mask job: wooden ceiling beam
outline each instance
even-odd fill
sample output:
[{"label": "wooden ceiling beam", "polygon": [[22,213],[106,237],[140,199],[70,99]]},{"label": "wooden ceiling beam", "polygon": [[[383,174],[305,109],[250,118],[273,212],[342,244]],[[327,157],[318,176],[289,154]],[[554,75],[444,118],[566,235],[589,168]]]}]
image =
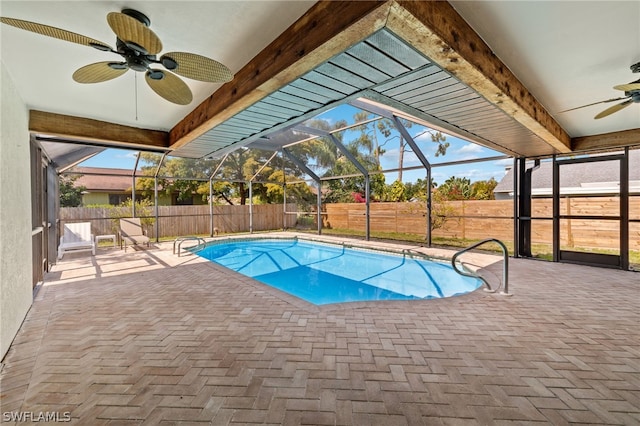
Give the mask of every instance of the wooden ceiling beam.
[{"label": "wooden ceiling beam", "polygon": [[169,133],[162,131],[150,130],[115,124],[102,121],[35,110],[31,110],[29,117],[29,131],[42,135],[96,142],[106,143],[115,147],[120,146],[146,148],[169,148]]},{"label": "wooden ceiling beam", "polygon": [[559,153],[570,152],[571,148],[570,137],[505,65],[447,1],[410,1],[400,0],[391,8],[387,27],[407,41],[437,64],[454,75],[461,81],[476,91],[500,109],[537,135]]},{"label": "wooden ceiling beam", "polygon": [[234,79],[221,87],[170,130],[170,141],[172,149],[182,146],[195,139],[217,125],[311,70],[365,38],[385,25],[390,4],[376,1],[323,1],[315,4],[298,20],[234,75]]},{"label": "wooden ceiling beam", "polygon": [[572,138],[571,143],[572,150],[578,152],[602,149],[623,148],[627,146],[640,145],[640,129],[631,129],[629,130],[610,133]]}]

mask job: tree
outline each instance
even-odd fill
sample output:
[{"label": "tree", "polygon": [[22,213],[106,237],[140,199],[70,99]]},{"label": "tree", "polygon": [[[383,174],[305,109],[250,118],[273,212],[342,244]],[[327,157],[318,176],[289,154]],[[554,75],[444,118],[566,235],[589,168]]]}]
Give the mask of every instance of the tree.
[{"label": "tree", "polygon": [[471,183],[469,178],[452,176],[443,183],[443,184],[438,187],[436,191],[443,200],[466,200],[471,198],[472,191],[471,190]]},{"label": "tree", "polygon": [[442,191],[434,191],[431,216],[431,229],[434,230],[443,228],[446,223],[450,220],[459,212],[450,204],[448,199],[444,198]]},{"label": "tree", "polygon": [[[419,178],[415,183],[408,182],[404,184],[405,186],[405,195],[407,200],[423,201],[427,201],[428,195],[428,187],[426,178],[424,179]],[[431,187],[432,189],[437,187],[437,183],[431,177]]]},{"label": "tree", "polygon": [[75,186],[75,181],[82,175],[59,175],[59,181],[60,207],[77,207],[82,205],[82,194],[87,188],[83,186]]},{"label": "tree", "polygon": [[[394,135],[393,134],[398,131],[394,121],[388,119],[384,119],[377,122],[377,128],[383,136],[387,139],[378,147],[378,151],[381,151],[383,146],[397,137],[399,138],[398,169],[398,180],[402,181],[403,174],[404,160],[405,153],[409,151],[406,146],[407,143],[401,133]],[[438,144],[435,156],[444,156],[450,144],[446,140],[446,136],[439,131],[428,128],[412,137],[414,140],[425,133],[429,134],[432,142]],[[409,129],[414,125],[411,121],[404,119],[400,119],[401,124],[407,129]]]},{"label": "tree", "polygon": [[471,189],[471,195],[473,199],[478,200],[491,200],[495,199],[494,190],[498,183],[493,177],[491,179],[487,180],[478,181],[473,183]]},{"label": "tree", "polygon": [[[158,190],[167,195],[177,194],[178,200],[184,200],[199,195],[203,201],[207,201],[209,196],[209,179],[216,170],[212,187],[212,196],[232,205],[237,202],[242,205],[246,204],[249,194],[248,181],[253,179],[252,196],[262,203],[283,202],[282,182],[300,180],[301,176],[286,176],[272,164],[268,162],[274,152],[242,148],[228,154],[223,162],[205,159],[167,158],[158,166],[159,155],[151,153],[142,153],[141,158],[146,164],[140,169],[145,176],[154,176],[158,167]],[[136,190],[147,198],[152,198],[155,187],[155,179],[150,177],[136,179]],[[312,156],[313,148],[293,146],[290,150],[305,161]],[[310,191],[297,185],[291,191],[309,199]],[[284,160],[283,167],[293,168],[292,164]]]},{"label": "tree", "polygon": [[[277,183],[269,183],[265,184],[266,192],[266,201],[270,203],[281,203],[284,201],[285,189],[282,184],[284,182],[293,181],[295,177],[293,176],[286,176],[283,170],[275,170],[269,177],[269,182],[279,182]],[[300,200],[305,205],[313,203],[315,199],[315,195],[311,191],[309,186],[305,183],[298,183],[291,185],[286,185],[286,191],[287,197],[293,197],[297,200]]]},{"label": "tree", "polygon": [[385,197],[384,201],[397,202],[402,202],[407,201],[407,195],[406,186],[401,180],[395,180],[391,185],[387,185],[385,193]]},{"label": "tree", "polygon": [[[144,164],[141,168],[142,175],[153,176],[158,172],[158,191],[168,196],[177,195],[178,200],[186,200],[196,195],[200,195],[205,202],[208,195],[208,177],[212,166],[211,161],[203,159],[177,158],[165,158],[158,171],[158,162],[160,158],[158,154],[141,152],[140,156]],[[155,191],[155,179],[151,177],[136,178],[136,191],[146,198],[152,199]]]},{"label": "tree", "polygon": [[460,177],[450,176],[443,184],[438,187],[437,191],[443,200],[485,200],[494,199],[493,191],[498,183],[494,178],[488,180],[475,182],[471,184],[470,179],[465,177]]}]

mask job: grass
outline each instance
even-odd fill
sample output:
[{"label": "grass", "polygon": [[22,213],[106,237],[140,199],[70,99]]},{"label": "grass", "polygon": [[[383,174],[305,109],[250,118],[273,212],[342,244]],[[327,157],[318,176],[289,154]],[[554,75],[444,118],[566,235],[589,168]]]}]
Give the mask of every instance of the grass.
[{"label": "grass", "polygon": [[[415,243],[419,245],[426,245],[425,236],[416,234],[392,232],[372,231],[370,234],[371,238],[378,240],[397,241]],[[476,243],[481,240],[462,239],[456,238],[432,237],[432,246],[447,248],[464,248]],[[531,248],[534,258],[550,261],[553,259],[552,247],[547,244],[532,244]],[[338,236],[345,236],[355,238],[365,238],[365,232],[361,231],[345,229],[330,229],[324,228],[322,234]],[[640,270],[640,250],[630,250],[629,255],[629,262],[633,270]],[[491,243],[482,246],[479,250],[494,253],[501,253],[501,248],[496,244]],[[617,254],[614,250],[596,249],[581,250],[595,253],[610,254]],[[513,253],[513,242],[509,241],[504,241],[511,256]],[[297,232],[308,233],[316,233],[316,229],[296,229]],[[175,237],[160,237],[160,242],[174,241]],[[112,241],[101,241],[98,246],[112,246]],[[209,238],[208,234],[195,235],[204,238]]]},{"label": "grass", "polygon": [[[426,240],[423,235],[393,232],[371,231],[369,236],[373,239],[409,242],[426,245]],[[454,238],[432,237],[432,246],[447,248],[464,248],[476,243],[481,240],[462,239]],[[531,250],[534,258],[550,261],[553,260],[553,255],[552,246],[545,244],[532,244]],[[323,229],[323,234],[339,236],[343,236],[365,238],[366,235],[364,231],[344,229]],[[629,261],[634,270],[640,270],[640,251],[636,250],[630,250],[629,255]],[[501,249],[497,244],[490,243],[482,246],[481,250],[494,253],[501,253]],[[588,249],[589,252],[607,254],[618,254],[615,250],[597,249]],[[513,254],[513,242],[505,240],[505,244],[511,255]],[[585,248],[581,251],[587,251]]]}]

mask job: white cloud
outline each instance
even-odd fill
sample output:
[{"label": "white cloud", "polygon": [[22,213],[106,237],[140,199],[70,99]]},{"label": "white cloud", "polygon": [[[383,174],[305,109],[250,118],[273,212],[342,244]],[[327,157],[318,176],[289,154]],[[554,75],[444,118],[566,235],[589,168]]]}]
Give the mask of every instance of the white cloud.
[{"label": "white cloud", "polygon": [[481,146],[475,144],[469,143],[456,150],[456,153],[460,154],[464,154],[481,153],[483,149]]},{"label": "white cloud", "polygon": [[509,166],[513,166],[513,159],[509,158],[505,158],[505,159],[498,160],[492,163],[494,165],[498,166],[502,166],[506,167]]},{"label": "white cloud", "polygon": [[[397,168],[399,160],[399,149],[395,148],[384,152],[383,156],[381,158],[381,163],[384,169],[390,169]],[[414,152],[405,150],[403,160],[403,166],[406,167],[420,166],[421,164]]]},{"label": "white cloud", "polygon": [[471,182],[473,182],[492,179],[493,176],[499,182],[505,174],[500,172],[498,173],[494,170],[475,169],[471,169],[466,171],[456,174],[456,176],[469,178]]},{"label": "white cloud", "polygon": [[131,152],[123,153],[119,153],[113,156],[115,157],[113,158],[137,159],[138,153],[137,151],[133,151]]}]

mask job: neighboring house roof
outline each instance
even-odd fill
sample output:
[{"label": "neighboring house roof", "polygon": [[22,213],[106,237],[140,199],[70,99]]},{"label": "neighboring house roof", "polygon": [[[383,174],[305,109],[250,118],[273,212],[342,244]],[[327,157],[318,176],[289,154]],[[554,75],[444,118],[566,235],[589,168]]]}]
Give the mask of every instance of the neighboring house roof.
[{"label": "neighboring house roof", "polygon": [[[618,162],[612,161],[593,163],[578,163],[562,167],[560,184],[566,193],[579,194],[588,194],[617,192],[619,187],[619,167]],[[532,172],[532,195],[548,195],[552,194],[553,166],[552,161],[542,161],[539,167]],[[640,150],[632,150],[629,155],[629,175],[630,193],[640,193]],[[494,193],[508,194],[513,192],[513,169],[510,169],[494,189]],[[533,162],[527,162],[527,168],[533,167]]]},{"label": "neighboring house roof", "polygon": [[132,176],[133,170],[129,169],[103,168],[83,167],[75,167],[72,172],[82,174],[75,182],[73,186],[77,187],[84,186],[88,192],[126,192],[131,191],[132,185]]}]

